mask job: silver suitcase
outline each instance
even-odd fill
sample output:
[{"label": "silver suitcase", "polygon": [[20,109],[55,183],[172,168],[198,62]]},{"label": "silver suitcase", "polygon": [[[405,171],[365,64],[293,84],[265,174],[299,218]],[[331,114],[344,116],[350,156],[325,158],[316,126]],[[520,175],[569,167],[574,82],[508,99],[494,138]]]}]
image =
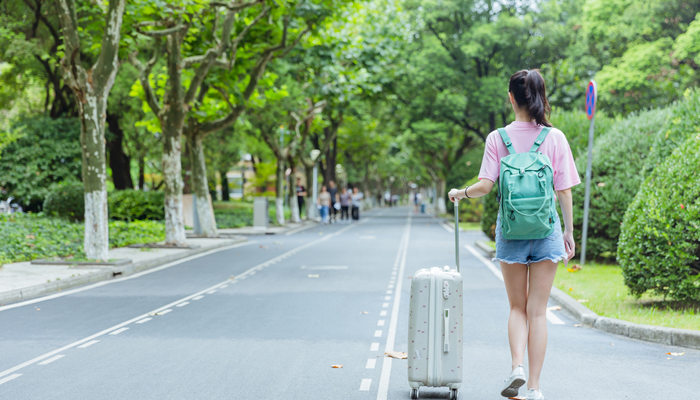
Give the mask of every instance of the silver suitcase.
[{"label": "silver suitcase", "polygon": [[462,277],[459,271],[459,248],[458,207],[455,201],[455,234],[456,270],[449,267],[436,267],[421,269],[415,273],[411,283],[408,338],[408,378],[411,389],[411,399],[417,399],[420,387],[448,387],[450,391],[450,399],[457,399],[463,376],[463,288]]}]

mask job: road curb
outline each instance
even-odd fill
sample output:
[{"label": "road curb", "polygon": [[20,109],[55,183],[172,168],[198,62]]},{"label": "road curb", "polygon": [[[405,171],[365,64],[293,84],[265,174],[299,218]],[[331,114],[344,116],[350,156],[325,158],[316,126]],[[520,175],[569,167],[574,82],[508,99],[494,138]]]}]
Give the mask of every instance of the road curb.
[{"label": "road curb", "polygon": [[96,266],[97,271],[65,279],[56,280],[19,289],[14,289],[0,293],[0,305],[6,305],[23,301],[56,293],[79,286],[113,279],[116,277],[121,277],[130,275],[162,265],[199,254],[230,246],[247,241],[246,237],[238,237],[224,242],[209,246],[204,246],[177,254],[164,255],[160,257],[149,260],[122,265],[114,266]]},{"label": "road curb", "polygon": [[[654,326],[634,323],[622,320],[600,316],[558,288],[553,287],[549,297],[584,325],[606,332],[631,338],[651,342],[695,349],[700,349],[700,331]],[[477,241],[476,246],[491,258],[496,252],[482,241]]]}]

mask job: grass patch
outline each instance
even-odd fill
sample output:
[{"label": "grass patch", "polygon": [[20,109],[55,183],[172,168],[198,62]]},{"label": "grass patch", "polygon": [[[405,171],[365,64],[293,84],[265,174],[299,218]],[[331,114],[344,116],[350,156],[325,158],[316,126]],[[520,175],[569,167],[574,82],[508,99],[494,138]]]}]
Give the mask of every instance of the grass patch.
[{"label": "grass patch", "polygon": [[480,223],[478,222],[460,222],[459,225],[460,229],[465,231],[468,230],[480,230]]},{"label": "grass patch", "polygon": [[[218,229],[237,228],[244,227],[253,225],[253,203],[245,201],[231,201],[227,202],[219,201],[213,203],[214,213]],[[276,213],[274,199],[268,203],[268,215],[270,225],[277,225]],[[286,206],[284,207],[285,221],[288,222],[291,220],[291,210]]]},{"label": "grass patch", "polygon": [[581,303],[601,316],[624,320],[636,323],[684,329],[700,330],[700,303],[695,304],[681,303],[675,301],[667,300],[660,296],[645,294],[638,298],[630,294],[629,289],[624,285],[622,273],[619,267],[615,265],[592,264],[586,265],[581,271],[571,272],[560,262],[554,284],[556,287],[578,300],[585,300]]},{"label": "grass patch", "polygon": [[[83,249],[84,224],[71,222],[63,218],[47,217],[41,214],[14,214],[10,215],[0,215],[0,264],[25,261],[41,258],[72,257],[80,259],[85,257]],[[109,244],[111,248],[122,247],[132,244],[155,242],[165,240],[165,230],[163,222],[157,221],[109,221]]]}]

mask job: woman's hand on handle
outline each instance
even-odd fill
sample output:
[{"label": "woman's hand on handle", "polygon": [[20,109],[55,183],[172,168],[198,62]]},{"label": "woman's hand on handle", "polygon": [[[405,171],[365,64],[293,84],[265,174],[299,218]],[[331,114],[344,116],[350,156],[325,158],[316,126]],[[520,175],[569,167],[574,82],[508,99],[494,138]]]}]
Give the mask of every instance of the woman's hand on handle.
[{"label": "woman's hand on handle", "polygon": [[462,199],[465,198],[464,191],[464,189],[460,189],[452,188],[448,193],[449,200],[453,202],[453,203]]}]

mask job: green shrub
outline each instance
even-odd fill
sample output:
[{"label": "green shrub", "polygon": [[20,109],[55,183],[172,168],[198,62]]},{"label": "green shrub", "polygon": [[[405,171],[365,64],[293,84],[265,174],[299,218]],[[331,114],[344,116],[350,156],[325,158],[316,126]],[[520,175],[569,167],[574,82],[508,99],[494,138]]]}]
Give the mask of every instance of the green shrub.
[{"label": "green shrub", "polygon": [[686,90],[683,100],[671,106],[671,114],[668,119],[667,123],[658,133],[652,145],[644,166],[643,175],[646,176],[681,144],[689,138],[700,131],[700,90],[697,89],[693,90]]},{"label": "green shrub", "polygon": [[[554,109],[551,115],[550,121],[552,125],[564,133],[575,158],[582,157],[586,157],[587,151],[590,121],[587,117],[584,109],[570,110],[564,110]],[[598,111],[595,115],[594,127],[599,136],[601,132],[608,132],[615,121],[603,113]]]},{"label": "green shrub", "polygon": [[[594,144],[590,207],[587,246],[587,258],[594,259],[610,260],[615,258],[622,219],[627,208],[633,199],[643,180],[641,172],[648,153],[649,145],[664,126],[670,114],[669,108],[629,115],[626,119],[616,122],[608,132],[599,132]],[[575,161],[582,183],[573,188],[574,214],[574,227],[575,239],[580,246],[583,220],[583,205],[585,193],[585,184],[584,179],[587,160],[585,154]]]},{"label": "green shrub", "polygon": [[697,174],[700,163],[700,133],[690,138],[675,150],[663,163],[656,167],[643,184],[624,216],[617,255],[627,285],[635,295],[640,295],[648,290],[681,301],[700,301],[700,181]]},{"label": "green shrub", "polygon": [[[4,215],[0,214],[0,242],[2,246],[0,253],[0,264],[43,258],[63,257],[72,256],[82,258],[86,257],[83,251],[84,225],[80,223],[73,223],[61,218],[48,217],[41,214],[20,214]],[[145,243],[161,241],[165,239],[164,226],[161,222],[147,221],[129,222],[113,221],[109,223],[110,247],[120,247],[136,243]]]},{"label": "green shrub", "polygon": [[11,127],[11,133],[20,138],[8,144],[3,150],[0,159],[0,184],[7,192],[7,196],[12,196],[28,211],[40,211],[46,197],[52,184],[68,180],[80,180],[81,171],[80,128],[77,119],[71,118],[62,118],[54,119],[44,116],[31,115],[21,119]]},{"label": "green shrub", "polygon": [[52,185],[44,202],[43,207],[44,211],[47,215],[67,218],[73,221],[80,221],[84,219],[84,188],[82,182],[70,181]]},{"label": "green shrub", "polygon": [[164,196],[163,192],[152,191],[126,190],[110,192],[108,197],[109,207],[109,215],[111,219],[128,221],[137,220],[164,220]]}]

